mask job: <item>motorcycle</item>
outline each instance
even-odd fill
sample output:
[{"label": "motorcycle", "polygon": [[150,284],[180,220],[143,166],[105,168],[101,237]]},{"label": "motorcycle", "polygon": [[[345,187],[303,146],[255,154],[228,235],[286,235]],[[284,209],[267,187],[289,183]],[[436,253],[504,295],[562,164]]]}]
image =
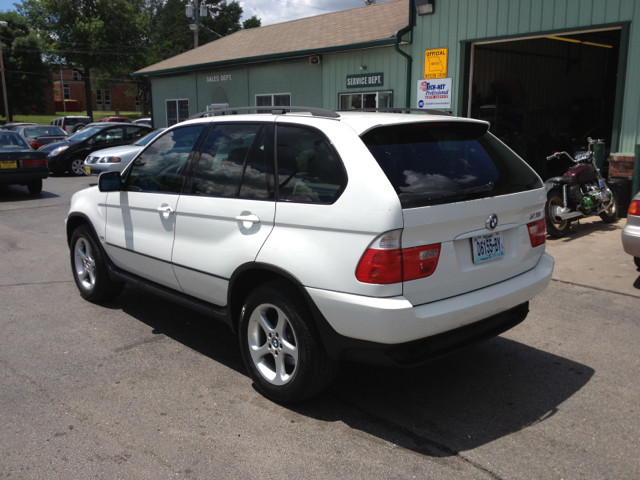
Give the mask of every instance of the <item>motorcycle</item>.
[{"label": "motorcycle", "polygon": [[549,161],[569,158],[571,165],[562,175],[549,178],[545,182],[547,189],[547,200],[545,208],[547,231],[552,237],[559,238],[566,236],[569,230],[571,222],[584,217],[598,215],[607,223],[614,223],[617,219],[617,206],[615,197],[605,181],[595,163],[593,152],[594,145],[603,140],[593,140],[588,137],[588,151],[574,158],[566,152],[558,152],[546,158]]}]

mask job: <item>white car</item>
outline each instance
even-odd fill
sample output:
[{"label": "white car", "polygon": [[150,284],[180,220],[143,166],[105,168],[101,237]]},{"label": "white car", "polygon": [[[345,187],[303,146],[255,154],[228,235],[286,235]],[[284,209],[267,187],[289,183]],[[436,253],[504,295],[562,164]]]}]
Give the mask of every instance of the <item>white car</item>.
[{"label": "white car", "polygon": [[633,256],[635,265],[640,269],[640,191],[632,200],[629,207],[627,217],[627,222],[622,232],[622,242],[624,251]]},{"label": "white car", "polygon": [[503,332],[526,319],[529,300],[548,286],[555,261],[545,251],[545,189],[539,177],[527,164],[489,132],[487,122],[442,115],[364,112],[335,112],[307,108],[313,114],[285,112],[219,116],[186,121],[168,129],[142,151],[124,172],[101,174],[98,186],[74,194],[66,225],[74,278],[83,298],[97,303],[120,293],[125,281],[217,318],[237,332],[246,367],[258,390],[278,402],[297,402],[319,393],[331,382],[341,359],[405,366],[420,364]]},{"label": "white car", "polygon": [[115,171],[122,172],[139,152],[165,129],[161,128],[153,131],[132,144],[119,146],[96,151],[87,156],[84,162],[84,169],[86,174],[94,174],[98,175],[104,172]]}]

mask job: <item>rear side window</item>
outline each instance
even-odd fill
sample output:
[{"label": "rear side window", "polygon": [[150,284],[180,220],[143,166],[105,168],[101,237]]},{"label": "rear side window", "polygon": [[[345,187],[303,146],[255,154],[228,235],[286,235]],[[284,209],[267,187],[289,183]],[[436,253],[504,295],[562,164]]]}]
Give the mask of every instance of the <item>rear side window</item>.
[{"label": "rear side window", "polygon": [[279,199],[284,201],[327,204],[333,203],[338,197],[346,184],[346,176],[341,161],[325,137],[317,130],[300,127],[277,126],[277,158]]},{"label": "rear side window", "polygon": [[410,208],[498,196],[539,188],[543,185],[538,176],[514,153],[494,136],[488,133],[485,125],[461,122],[419,123],[388,126],[375,128],[362,135],[363,140],[397,192],[403,208]]}]

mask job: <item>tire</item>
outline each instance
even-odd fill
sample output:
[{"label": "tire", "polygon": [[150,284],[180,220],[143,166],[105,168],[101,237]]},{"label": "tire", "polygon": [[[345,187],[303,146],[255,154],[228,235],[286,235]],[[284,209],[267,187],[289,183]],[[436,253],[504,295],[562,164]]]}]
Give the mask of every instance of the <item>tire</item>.
[{"label": "tire", "polygon": [[244,362],[257,390],[265,396],[279,403],[295,403],[312,397],[323,391],[332,381],[337,371],[338,363],[331,360],[326,353],[307,307],[295,289],[284,283],[272,282],[259,287],[249,294],[243,306],[239,325],[241,349]]},{"label": "tire", "polygon": [[634,262],[637,268],[640,269],[640,257],[634,257]]},{"label": "tire", "polygon": [[612,203],[607,210],[603,211],[599,215],[602,220],[607,223],[615,223],[618,219],[618,215],[617,202],[616,198],[612,195]]},{"label": "tire", "polygon": [[545,215],[547,228],[547,232],[554,238],[561,238],[566,236],[570,228],[571,223],[569,220],[559,221],[553,219],[552,210],[554,206],[563,206],[564,204],[561,190],[557,188],[552,188],[547,195],[547,201],[545,207]]},{"label": "tire", "polygon": [[43,183],[42,179],[39,179],[35,180],[31,180],[27,185],[27,187],[30,193],[34,195],[39,194],[42,190]]},{"label": "tire", "polygon": [[84,164],[84,159],[77,158],[72,160],[68,164],[68,170],[71,175],[76,176],[85,176]]},{"label": "tire", "polygon": [[73,233],[71,240],[70,260],[73,276],[81,296],[90,302],[98,302],[110,299],[120,294],[125,286],[124,282],[113,281],[109,276],[103,252],[95,240],[89,226],[81,224]]}]

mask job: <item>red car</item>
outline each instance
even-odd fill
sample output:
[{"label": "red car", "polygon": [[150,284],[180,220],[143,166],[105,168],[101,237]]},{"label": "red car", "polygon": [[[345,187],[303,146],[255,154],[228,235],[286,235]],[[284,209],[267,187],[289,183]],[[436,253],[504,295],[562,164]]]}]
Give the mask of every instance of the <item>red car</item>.
[{"label": "red car", "polygon": [[131,121],[128,117],[116,116],[108,116],[97,120],[97,122],[120,122],[131,123]]}]

